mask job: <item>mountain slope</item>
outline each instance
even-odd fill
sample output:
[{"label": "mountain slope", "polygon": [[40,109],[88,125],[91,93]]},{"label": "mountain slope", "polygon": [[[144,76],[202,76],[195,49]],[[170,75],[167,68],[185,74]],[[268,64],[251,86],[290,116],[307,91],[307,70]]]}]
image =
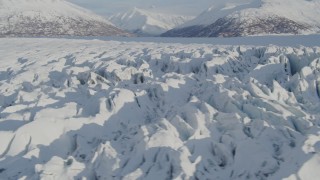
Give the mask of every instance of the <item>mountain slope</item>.
[{"label": "mountain slope", "polygon": [[258,8],[261,4],[262,3],[258,0],[252,0],[232,1],[228,0],[224,3],[220,3],[213,6],[209,8],[193,19],[185,23],[178,27],[177,28],[189,27],[193,26],[202,25],[209,25],[213,23],[220,18],[224,17],[236,11],[238,11],[249,8]]},{"label": "mountain slope", "polygon": [[238,36],[274,34],[306,34],[319,32],[320,26],[320,19],[318,15],[320,12],[320,1],[318,0],[309,1],[305,0],[286,0],[282,1],[270,0],[254,0],[248,3],[238,4],[227,4],[210,8],[196,18],[184,24],[177,28],[164,33],[163,36],[174,36],[197,37]]},{"label": "mountain slope", "polygon": [[119,13],[110,17],[109,20],[118,27],[140,35],[159,35],[169,30],[174,28],[179,25],[180,25],[193,18],[194,17],[175,15],[171,15],[151,12],[147,10],[137,9],[139,8],[133,8],[133,9],[127,12],[123,13]]},{"label": "mountain slope", "polygon": [[128,36],[128,33],[115,27],[109,22],[101,17],[70,3],[63,0],[0,0],[0,37],[3,36],[66,36],[70,35],[75,36],[108,36],[121,35]]}]

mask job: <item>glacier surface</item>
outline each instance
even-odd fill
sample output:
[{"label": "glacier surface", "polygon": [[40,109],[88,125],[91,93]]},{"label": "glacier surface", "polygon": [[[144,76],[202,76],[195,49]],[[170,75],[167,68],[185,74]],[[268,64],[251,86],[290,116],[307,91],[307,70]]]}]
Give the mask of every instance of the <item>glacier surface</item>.
[{"label": "glacier surface", "polygon": [[228,45],[114,41],[110,40],[34,39],[19,39],[9,38],[0,40],[0,179],[317,179],[320,175],[320,46],[241,45]]}]

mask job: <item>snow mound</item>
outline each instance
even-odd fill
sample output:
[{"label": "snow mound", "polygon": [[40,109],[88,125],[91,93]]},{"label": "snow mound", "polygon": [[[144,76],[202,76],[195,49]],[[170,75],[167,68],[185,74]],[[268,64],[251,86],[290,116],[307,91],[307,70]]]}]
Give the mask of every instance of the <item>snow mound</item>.
[{"label": "snow mound", "polygon": [[129,34],[115,27],[107,20],[84,9],[63,0],[0,0],[0,37],[3,36],[65,36],[69,35],[76,36],[114,36],[119,35],[128,36]]},{"label": "snow mound", "polygon": [[173,15],[165,14],[150,12],[151,11],[135,8],[127,12],[117,14],[110,17],[109,16],[109,20],[118,27],[129,31],[142,36],[150,35],[154,36],[155,35],[159,35],[184,23],[187,21],[192,19],[193,17],[177,15]]},{"label": "snow mound", "polygon": [[244,46],[223,46],[200,44],[149,43],[88,40],[38,39],[1,39],[0,47],[0,179],[75,179],[79,178],[94,179],[282,179],[316,179],[319,175],[320,141],[320,47],[316,47]]}]

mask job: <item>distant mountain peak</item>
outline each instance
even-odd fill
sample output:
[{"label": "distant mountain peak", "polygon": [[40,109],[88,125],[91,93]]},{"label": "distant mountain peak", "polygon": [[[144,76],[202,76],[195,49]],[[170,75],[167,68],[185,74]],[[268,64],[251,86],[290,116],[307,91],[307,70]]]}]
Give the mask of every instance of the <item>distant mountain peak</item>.
[{"label": "distant mountain peak", "polygon": [[116,14],[110,17],[109,16],[109,20],[118,27],[141,35],[158,35],[167,31],[193,18],[189,16],[173,15],[158,13],[152,12],[149,10],[134,7],[126,12]]}]

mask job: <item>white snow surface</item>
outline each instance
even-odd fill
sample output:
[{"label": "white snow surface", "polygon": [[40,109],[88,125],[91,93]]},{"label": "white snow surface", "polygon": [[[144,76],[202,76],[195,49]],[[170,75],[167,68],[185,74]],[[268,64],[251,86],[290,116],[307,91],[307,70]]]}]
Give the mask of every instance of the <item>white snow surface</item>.
[{"label": "white snow surface", "polygon": [[135,7],[127,12],[115,14],[108,18],[113,24],[122,29],[137,33],[141,35],[159,35],[184,23],[190,20],[195,17],[189,16],[175,15],[152,12],[152,8],[151,10],[140,9]]},{"label": "white snow surface", "polygon": [[165,43],[59,39],[20,39],[8,38],[0,40],[0,179],[175,179],[305,179],[310,180],[319,178],[320,155],[320,46],[302,46],[296,47],[271,45],[263,46]]},{"label": "white snow surface", "polygon": [[208,25],[212,24],[219,19],[227,16],[239,19],[244,21],[254,19],[266,17],[275,15],[289,19],[299,23],[309,25],[315,28],[315,31],[319,31],[320,25],[320,20],[319,16],[320,12],[320,0],[260,0],[245,0],[237,1],[233,0],[229,0],[224,3],[216,4],[211,7],[202,13],[194,19],[178,27],[180,28],[197,25]]}]

